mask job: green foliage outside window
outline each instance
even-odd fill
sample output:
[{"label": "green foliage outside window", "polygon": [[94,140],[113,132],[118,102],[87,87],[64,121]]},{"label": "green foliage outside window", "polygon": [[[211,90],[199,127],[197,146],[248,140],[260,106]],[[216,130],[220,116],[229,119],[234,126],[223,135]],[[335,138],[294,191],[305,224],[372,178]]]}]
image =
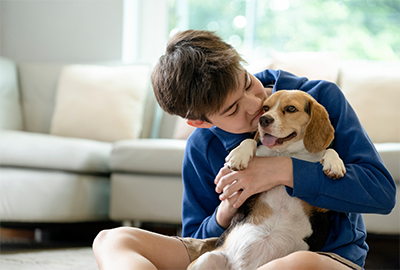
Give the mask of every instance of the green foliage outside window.
[{"label": "green foliage outside window", "polygon": [[201,29],[216,31],[225,40],[233,45],[250,61],[255,59],[266,58],[272,50],[284,52],[309,51],[327,51],[339,53],[341,59],[394,60],[400,60],[400,0],[240,0],[170,0],[170,30]]}]

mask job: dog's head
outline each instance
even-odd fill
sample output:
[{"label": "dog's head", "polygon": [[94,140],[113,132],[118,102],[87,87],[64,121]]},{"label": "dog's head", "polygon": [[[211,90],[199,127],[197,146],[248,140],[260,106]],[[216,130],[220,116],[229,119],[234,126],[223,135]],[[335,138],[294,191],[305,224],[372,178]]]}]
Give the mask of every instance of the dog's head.
[{"label": "dog's head", "polygon": [[282,90],[273,94],[264,102],[263,106],[265,112],[259,120],[259,133],[260,139],[265,146],[272,150],[281,151],[298,151],[299,143],[295,144],[293,143],[302,141],[306,150],[311,153],[317,153],[327,148],[334,138],[334,130],[330,122],[328,114],[324,107],[317,102],[312,96],[304,92],[296,90],[287,91]]}]

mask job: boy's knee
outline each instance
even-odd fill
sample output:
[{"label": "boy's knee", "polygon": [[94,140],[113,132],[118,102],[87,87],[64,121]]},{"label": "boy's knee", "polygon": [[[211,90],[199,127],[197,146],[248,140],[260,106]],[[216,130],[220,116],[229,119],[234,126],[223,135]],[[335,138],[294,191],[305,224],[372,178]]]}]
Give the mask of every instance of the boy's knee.
[{"label": "boy's knee", "polygon": [[139,230],[135,228],[120,227],[118,228],[100,231],[94,240],[93,245],[93,251],[96,253],[100,251],[109,247],[114,247],[124,245],[128,242],[132,243],[135,239],[135,235],[140,234]]},{"label": "boy's knee", "polygon": [[100,247],[107,237],[108,237],[109,233],[110,230],[103,230],[99,232],[95,238],[93,242],[93,249],[96,249]]},{"label": "boy's knee", "polygon": [[112,239],[110,236],[110,234],[114,234],[112,232],[112,230],[103,230],[98,233],[93,242],[92,246],[94,253],[98,253],[102,248],[103,247],[105,242],[106,242],[110,239]]},{"label": "boy's knee", "polygon": [[308,251],[297,251],[286,256],[272,261],[264,266],[259,268],[259,270],[276,269],[283,269],[287,270],[298,269],[321,269],[320,256],[316,253]]},{"label": "boy's knee", "polygon": [[294,268],[291,269],[299,269],[305,266],[308,267],[305,269],[321,269],[321,264],[320,255],[314,252],[306,251],[301,251],[290,254],[293,256],[289,257],[289,260],[293,266],[294,264]]}]

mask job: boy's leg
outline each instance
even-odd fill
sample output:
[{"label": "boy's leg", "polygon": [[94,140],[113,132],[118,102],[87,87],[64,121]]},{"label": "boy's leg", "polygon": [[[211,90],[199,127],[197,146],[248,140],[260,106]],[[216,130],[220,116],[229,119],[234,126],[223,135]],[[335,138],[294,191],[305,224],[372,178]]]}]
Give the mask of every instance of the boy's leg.
[{"label": "boy's leg", "polygon": [[332,257],[328,254],[319,253],[307,251],[299,251],[279,259],[277,259],[258,268],[258,270],[281,269],[289,270],[292,269],[298,269],[296,270],[305,269],[310,270],[314,269],[318,270],[322,269],[331,270],[349,270],[353,269],[357,270],[361,270],[362,268],[355,264],[339,256]]},{"label": "boy's leg", "polygon": [[135,228],[124,227],[102,231],[96,238],[93,244],[93,249],[97,263],[101,270],[108,269],[117,269],[121,270],[126,269],[186,269],[190,262],[189,256],[185,246],[179,239],[158,234]]}]

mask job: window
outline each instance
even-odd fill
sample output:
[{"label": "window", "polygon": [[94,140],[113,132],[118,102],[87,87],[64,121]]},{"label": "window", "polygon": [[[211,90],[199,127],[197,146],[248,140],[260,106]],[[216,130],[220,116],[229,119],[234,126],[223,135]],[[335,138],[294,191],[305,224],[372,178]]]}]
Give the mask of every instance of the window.
[{"label": "window", "polygon": [[340,53],[340,59],[396,60],[400,60],[400,0],[394,0],[235,0],[169,0],[169,30],[172,34],[179,30],[196,29],[216,31],[223,39],[233,45],[244,57],[249,62],[256,59],[267,58],[272,50],[284,52],[307,51],[332,51]]}]

